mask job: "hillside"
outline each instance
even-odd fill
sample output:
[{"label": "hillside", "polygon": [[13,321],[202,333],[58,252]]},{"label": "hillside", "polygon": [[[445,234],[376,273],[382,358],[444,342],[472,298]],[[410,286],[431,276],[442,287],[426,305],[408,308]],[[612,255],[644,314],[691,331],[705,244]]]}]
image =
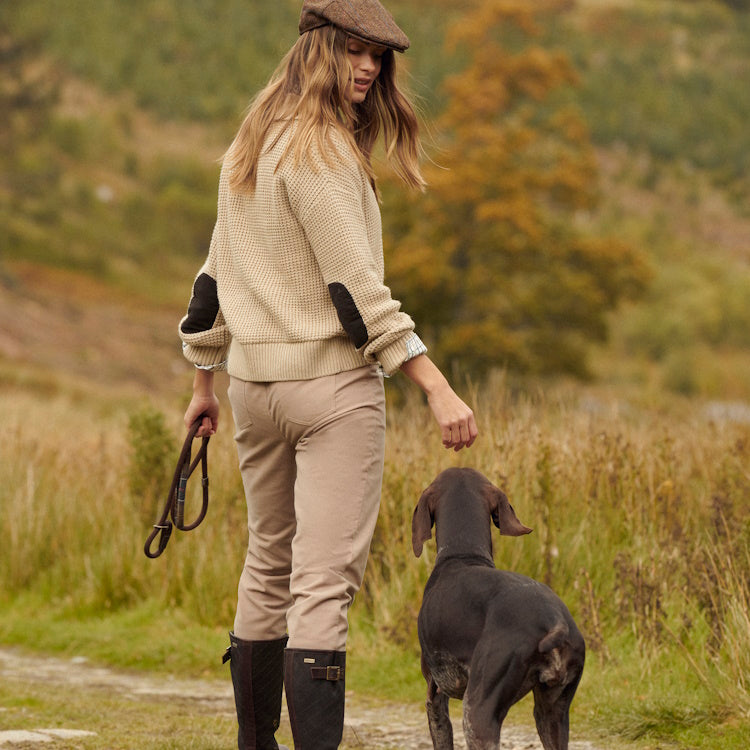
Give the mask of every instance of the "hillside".
[{"label": "hillside", "polygon": [[[5,177],[0,180],[0,366],[4,379],[53,383],[60,378],[158,389],[173,369],[183,372],[174,330],[212,230],[218,160],[238,121],[249,93],[263,81],[290,40],[288,25],[295,25],[298,2],[253,5],[234,0],[203,4],[133,3],[133,13],[123,14],[119,2],[67,2],[51,23],[42,0],[3,4],[0,19],[6,37],[24,45],[23,80],[32,84],[43,71],[58,83],[38,120],[10,104],[11,139],[0,140]],[[595,374],[604,381],[668,388],[686,394],[750,399],[750,312],[746,303],[750,290],[749,139],[750,100],[744,86],[750,66],[749,16],[715,0],[578,2],[543,29],[542,42],[564,49],[579,70],[580,85],[565,94],[584,113],[598,157],[600,201],[595,209],[574,217],[585,230],[617,236],[648,252],[655,274],[647,297],[612,316],[610,344],[594,353]],[[413,39],[407,58],[412,83],[428,114],[441,108],[441,81],[461,60],[442,51],[439,39],[451,13],[460,14],[454,3],[392,2],[391,7]]]},{"label": "hillside", "polygon": [[[107,396],[174,393],[173,377],[191,373],[181,354],[176,325],[185,310],[192,280],[209,237],[215,211],[215,181],[223,145],[208,126],[163,121],[134,106],[127,95],[105,95],[98,87],[67,74],[61,81],[53,118],[67,135],[52,150],[62,176],[53,184],[54,194],[41,221],[37,197],[16,196],[25,211],[9,218],[2,228],[7,239],[0,256],[0,380],[47,394],[59,391]],[[197,206],[194,194],[186,209],[190,223],[170,193],[186,194],[192,174],[202,176],[203,206]],[[104,147],[90,141],[90,134],[106,133]],[[127,126],[111,124],[127,110]],[[121,169],[126,160],[143,168]],[[86,141],[85,148],[68,145]]]}]

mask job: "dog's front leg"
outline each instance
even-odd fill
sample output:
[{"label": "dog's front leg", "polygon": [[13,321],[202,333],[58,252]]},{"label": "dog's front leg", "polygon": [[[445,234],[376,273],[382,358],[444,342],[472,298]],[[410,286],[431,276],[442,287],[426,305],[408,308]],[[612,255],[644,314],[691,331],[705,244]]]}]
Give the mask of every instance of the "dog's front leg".
[{"label": "dog's front leg", "polygon": [[426,707],[429,727],[434,749],[439,750],[453,750],[453,731],[449,713],[449,697],[440,691],[426,668],[423,664],[423,670],[427,684],[427,696]]}]

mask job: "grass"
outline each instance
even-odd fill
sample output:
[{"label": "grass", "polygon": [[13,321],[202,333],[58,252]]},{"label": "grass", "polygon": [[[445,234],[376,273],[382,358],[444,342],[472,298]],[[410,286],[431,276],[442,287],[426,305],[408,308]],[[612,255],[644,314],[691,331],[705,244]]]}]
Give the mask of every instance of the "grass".
[{"label": "grass", "polygon": [[226,670],[222,668],[221,657],[228,643],[227,629],[196,624],[184,611],[171,609],[154,600],[145,601],[134,607],[116,612],[71,613],[64,605],[51,605],[38,597],[28,596],[16,599],[0,621],[0,636],[3,643],[28,647],[33,645],[34,650],[70,657],[85,657],[94,663],[110,665],[124,669],[135,669],[164,674],[175,674],[189,677],[218,678],[226,676]]},{"label": "grass", "polygon": [[[747,506],[749,425],[710,419],[699,401],[615,396],[600,389],[556,386],[524,394],[500,379],[468,393],[480,419],[481,438],[469,453],[444,454],[422,400],[389,387],[389,437],[383,503],[364,586],[352,609],[350,688],[360,693],[413,703],[424,700],[414,621],[434,550],[431,542],[419,561],[410,553],[410,515],[421,491],[442,467],[466,464],[476,466],[507,491],[521,520],[535,529],[528,538],[495,540],[497,564],[548,582],[562,595],[585,633],[589,648],[587,668],[573,709],[573,726],[594,736],[599,732],[649,748],[665,742],[681,747],[741,748],[750,728],[750,707],[747,701],[749,522]],[[163,414],[163,428],[178,439],[180,407],[166,399],[123,403],[115,410],[60,395],[45,398],[19,390],[0,397],[9,438],[1,462],[7,481],[0,491],[0,532],[6,542],[0,549],[0,641],[46,652],[79,655],[116,666],[203,677],[225,676],[219,663],[232,622],[238,562],[244,553],[244,507],[228,422],[211,443],[212,498],[208,517],[197,531],[176,536],[161,559],[147,560],[141,550],[162,498],[134,497],[128,488],[136,456],[132,416],[147,410]],[[518,719],[530,722],[530,707],[520,706]],[[141,460],[140,474],[151,471]]]},{"label": "grass", "polygon": [[0,715],[0,729],[28,730],[59,727],[94,732],[93,736],[77,737],[73,740],[56,740],[54,747],[59,750],[133,750],[166,750],[170,748],[194,750],[218,750],[232,746],[236,741],[236,720],[230,712],[217,713],[215,704],[196,701],[189,697],[134,696],[104,691],[95,687],[77,686],[75,690],[62,690],[45,684],[8,681],[0,685],[0,703],[4,709]]}]

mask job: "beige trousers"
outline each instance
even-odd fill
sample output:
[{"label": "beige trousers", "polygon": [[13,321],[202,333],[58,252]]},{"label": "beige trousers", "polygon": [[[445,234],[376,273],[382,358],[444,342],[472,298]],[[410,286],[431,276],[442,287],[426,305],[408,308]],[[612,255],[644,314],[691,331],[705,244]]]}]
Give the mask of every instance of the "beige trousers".
[{"label": "beige trousers", "polygon": [[381,493],[385,435],[385,402],[382,376],[376,367],[367,367],[311,380],[259,383],[230,378],[229,395],[236,427],[235,437],[248,508],[249,547],[240,581],[234,635],[244,640],[272,640],[289,633],[288,648],[334,650],[344,650],[348,631],[347,611],[361,584],[377,518]]}]

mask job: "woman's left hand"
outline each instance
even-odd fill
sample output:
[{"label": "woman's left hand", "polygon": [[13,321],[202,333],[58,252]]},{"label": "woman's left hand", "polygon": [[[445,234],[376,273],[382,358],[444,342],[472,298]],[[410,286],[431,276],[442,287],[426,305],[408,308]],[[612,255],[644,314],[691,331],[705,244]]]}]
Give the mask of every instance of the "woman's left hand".
[{"label": "woman's left hand", "polygon": [[212,372],[196,369],[193,386],[193,395],[184,416],[184,422],[188,430],[197,419],[201,417],[201,425],[196,433],[196,437],[209,437],[217,432],[219,416],[219,401],[215,394],[213,386],[214,378]]}]

